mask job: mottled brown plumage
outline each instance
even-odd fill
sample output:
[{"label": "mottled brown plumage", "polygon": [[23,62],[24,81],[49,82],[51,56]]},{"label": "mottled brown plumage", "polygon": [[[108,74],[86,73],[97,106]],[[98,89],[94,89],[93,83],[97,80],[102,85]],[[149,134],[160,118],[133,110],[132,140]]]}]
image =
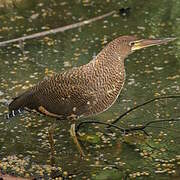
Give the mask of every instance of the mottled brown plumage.
[{"label": "mottled brown plumage", "polygon": [[9,107],[10,114],[19,110],[28,108],[29,109],[34,109],[44,114],[62,119],[75,119],[79,117],[84,116],[84,117],[97,114],[102,112],[109,108],[116,100],[123,86],[125,80],[125,76],[124,59],[132,52],[137,49],[153,45],[165,43],[173,39],[168,38],[163,40],[137,40],[136,37],[130,36],[123,36],[116,39],[111,42],[92,60],[88,64],[73,68],[67,71],[65,71],[41,82],[18,97],[13,100]]},{"label": "mottled brown plumage", "polygon": [[[109,108],[113,104],[117,98],[124,84],[125,80],[125,75],[124,60],[129,54],[135,50],[154,45],[165,43],[173,40],[173,38],[167,38],[163,40],[136,40],[136,38],[132,36],[123,36],[116,39],[111,42],[91,61],[87,64],[61,73],[54,76],[41,82],[18,97],[11,102],[9,106],[9,112],[8,117],[12,117],[19,113],[24,109],[34,109],[46,115],[54,117],[61,119],[74,120],[80,117],[84,116],[84,117],[97,114],[102,112]],[[84,156],[84,153],[80,145],[76,136],[75,127],[75,122],[72,121],[70,133],[81,155]]]}]

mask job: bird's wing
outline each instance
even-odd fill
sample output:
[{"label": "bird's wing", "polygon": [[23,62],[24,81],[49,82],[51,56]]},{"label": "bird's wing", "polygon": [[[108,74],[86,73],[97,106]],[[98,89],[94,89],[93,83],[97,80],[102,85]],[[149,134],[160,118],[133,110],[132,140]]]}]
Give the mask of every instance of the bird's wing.
[{"label": "bird's wing", "polygon": [[32,89],[33,93],[33,99],[32,97],[33,102],[37,103],[38,105],[38,110],[42,112],[42,111],[46,114],[48,114],[44,112],[48,112],[52,114],[61,115],[66,117],[74,114],[78,116],[82,115],[87,112],[90,107],[89,108],[89,103],[93,101],[94,95],[93,90],[88,88],[88,82],[87,82],[85,77],[81,76],[80,75],[79,77],[77,73],[72,72],[68,72],[70,73],[56,75],[39,83],[39,84]]}]

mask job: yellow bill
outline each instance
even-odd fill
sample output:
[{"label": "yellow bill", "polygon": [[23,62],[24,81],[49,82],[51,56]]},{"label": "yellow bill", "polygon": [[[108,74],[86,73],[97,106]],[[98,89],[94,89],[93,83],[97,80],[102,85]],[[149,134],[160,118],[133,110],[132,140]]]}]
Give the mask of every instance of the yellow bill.
[{"label": "yellow bill", "polygon": [[156,45],[165,44],[169,42],[173,41],[177,38],[166,38],[162,39],[143,39],[131,42],[132,49],[131,50],[133,51],[144,48]]}]

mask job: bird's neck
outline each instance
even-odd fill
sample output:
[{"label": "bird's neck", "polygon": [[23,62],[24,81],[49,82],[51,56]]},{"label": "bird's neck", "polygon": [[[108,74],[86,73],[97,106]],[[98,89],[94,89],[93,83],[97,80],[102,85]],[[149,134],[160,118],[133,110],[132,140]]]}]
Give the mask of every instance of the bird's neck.
[{"label": "bird's neck", "polygon": [[88,81],[88,90],[94,92],[95,98],[94,105],[91,114],[96,114],[104,111],[110,107],[115,101],[120,93],[121,90],[124,84],[125,78],[124,60],[121,60],[116,53],[101,51],[97,56],[97,57],[84,66],[84,73],[86,74]]},{"label": "bird's neck", "polygon": [[[113,95],[115,99],[117,95],[118,96],[124,84],[125,80],[125,75],[124,60],[119,57],[118,54],[111,51],[101,51],[97,56],[96,58],[91,61],[87,64],[89,71],[90,76],[94,79],[94,83],[91,85],[95,88],[93,89],[98,89],[99,92],[106,93],[107,91],[111,92],[112,90],[112,95]],[[105,93],[104,96],[106,95]]]},{"label": "bird's neck", "polygon": [[94,70],[100,73],[99,75],[104,76],[116,76],[117,79],[120,78],[124,77],[125,73],[124,64],[124,58],[120,57],[118,53],[106,50],[105,48],[104,50],[99,53],[89,64],[94,68]]}]

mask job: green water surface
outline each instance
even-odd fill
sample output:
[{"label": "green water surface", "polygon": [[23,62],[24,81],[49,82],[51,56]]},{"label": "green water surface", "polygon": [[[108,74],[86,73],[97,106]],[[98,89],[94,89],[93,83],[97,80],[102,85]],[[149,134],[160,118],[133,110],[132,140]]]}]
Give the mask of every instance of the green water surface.
[{"label": "green water surface", "polygon": [[[0,8],[0,41],[3,41],[70,24],[84,20],[116,10],[116,14],[82,27],[19,43],[14,43],[0,48],[0,172],[11,174],[23,177],[34,177],[38,179],[50,179],[54,177],[62,177],[76,179],[164,179],[180,179],[180,122],[166,122],[154,124],[146,130],[151,135],[147,137],[140,131],[124,137],[119,131],[112,129],[114,134],[108,135],[108,131],[102,126],[85,124],[80,130],[83,134],[81,143],[86,155],[86,159],[81,159],[69,133],[70,124],[65,121],[56,121],[51,118],[27,113],[9,120],[3,119],[3,114],[7,112],[7,104],[16,96],[41,80],[46,76],[64,70],[87,63],[110,41],[122,35],[135,35],[140,38],[152,38],[177,37],[177,40],[166,45],[153,47],[141,50],[129,56],[125,63],[126,67],[126,80],[125,85],[116,103],[106,112],[86,120],[98,120],[104,122],[110,122],[130,108],[151,98],[168,95],[180,95],[180,0],[165,0],[147,1],[129,0],[125,1],[111,0],[102,1],[80,0],[69,0],[65,1],[55,0],[36,0],[29,1],[23,0],[12,5]],[[173,98],[156,101],[140,108],[124,117],[117,125],[124,127],[133,126],[154,120],[161,119],[175,118],[180,116],[180,102],[178,98]],[[53,123],[57,124],[54,132],[55,148],[54,162],[52,165],[50,147],[48,137],[48,129]]]}]

